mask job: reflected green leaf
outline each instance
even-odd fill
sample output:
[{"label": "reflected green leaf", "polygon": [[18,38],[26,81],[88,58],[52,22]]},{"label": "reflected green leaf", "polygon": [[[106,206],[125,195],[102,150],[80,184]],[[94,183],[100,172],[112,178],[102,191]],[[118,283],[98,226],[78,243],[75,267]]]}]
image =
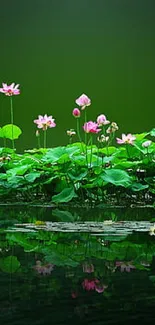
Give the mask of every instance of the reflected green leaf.
[{"label": "reflected green leaf", "polygon": [[0,268],[3,272],[10,273],[14,273],[18,270],[20,266],[20,262],[18,260],[16,256],[10,256],[2,258],[0,260]]}]

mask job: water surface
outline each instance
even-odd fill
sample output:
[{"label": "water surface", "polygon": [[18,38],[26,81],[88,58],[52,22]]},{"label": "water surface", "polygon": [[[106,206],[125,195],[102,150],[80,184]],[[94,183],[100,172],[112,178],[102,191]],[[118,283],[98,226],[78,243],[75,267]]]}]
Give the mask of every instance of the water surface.
[{"label": "water surface", "polygon": [[[56,209],[36,207],[0,207],[0,273],[1,277],[0,310],[0,320],[2,324],[31,324],[50,325],[78,323],[85,324],[118,324],[131,323],[152,324],[154,320],[155,288],[155,261],[154,257],[155,245],[155,237],[149,235],[149,231],[140,231],[140,228],[129,234],[125,231],[115,234],[104,231],[80,232],[75,231],[71,232],[53,232],[40,229],[48,222],[56,222],[74,225],[77,221],[84,224],[88,222],[104,222],[105,228],[116,223],[121,224],[121,220],[133,222],[147,222],[154,218],[154,209],[109,209],[105,210],[95,209],[88,210],[84,209]],[[21,231],[17,224],[31,223],[39,229],[33,227],[29,229],[25,228]]]}]

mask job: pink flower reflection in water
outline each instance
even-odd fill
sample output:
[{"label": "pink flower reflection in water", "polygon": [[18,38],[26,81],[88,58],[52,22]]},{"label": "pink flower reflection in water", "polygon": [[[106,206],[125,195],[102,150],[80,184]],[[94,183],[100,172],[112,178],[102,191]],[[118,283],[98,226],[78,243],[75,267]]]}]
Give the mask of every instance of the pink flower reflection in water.
[{"label": "pink flower reflection in water", "polygon": [[120,267],[121,272],[125,272],[123,271],[129,272],[134,269],[136,269],[136,268],[132,263],[132,261],[128,262],[118,261],[116,261],[116,268],[119,267]]},{"label": "pink flower reflection in water", "polygon": [[36,261],[36,265],[33,267],[36,271],[38,274],[45,275],[50,275],[53,270],[54,266],[55,265],[50,263],[48,264],[42,265],[41,261],[37,260],[39,261]]},{"label": "pink flower reflection in water", "polygon": [[94,271],[94,265],[91,263],[84,262],[82,265],[83,271],[85,273],[93,273]]},{"label": "pink flower reflection in water", "polygon": [[105,288],[109,287],[103,284],[97,279],[84,279],[84,281],[82,283],[83,290],[84,289],[87,291],[95,290],[96,292],[101,293],[105,290]]}]

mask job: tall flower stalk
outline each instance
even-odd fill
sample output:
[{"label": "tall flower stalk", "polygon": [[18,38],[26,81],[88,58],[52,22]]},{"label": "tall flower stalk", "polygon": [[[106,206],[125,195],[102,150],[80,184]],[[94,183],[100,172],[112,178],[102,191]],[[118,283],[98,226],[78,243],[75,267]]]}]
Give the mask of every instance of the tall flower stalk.
[{"label": "tall flower stalk", "polygon": [[[85,121],[84,121],[86,125],[87,121],[87,113],[85,109],[84,118],[85,116]],[[85,143],[87,147],[87,132],[85,132]]]},{"label": "tall flower stalk", "polygon": [[47,136],[47,130],[45,128],[44,133],[44,148],[46,148]]},{"label": "tall flower stalk", "polygon": [[72,112],[72,115],[76,118],[76,122],[77,134],[80,142],[82,142],[80,131],[80,128],[79,119],[81,115],[81,113],[79,109],[78,108],[74,108]]},{"label": "tall flower stalk", "polygon": [[80,131],[80,119],[79,119],[81,115],[81,113],[79,109],[78,108],[74,108],[72,112],[72,114],[76,119],[76,125],[77,135],[81,144],[82,150],[83,154],[84,152],[84,150],[81,136]]},{"label": "tall flower stalk", "polygon": [[[78,98],[77,98],[75,102],[76,102],[76,104],[80,106],[82,112],[82,110],[85,110],[84,121],[85,125],[87,122],[87,116],[86,107],[90,106],[91,104],[91,100],[87,95],[83,94]],[[87,159],[87,133],[85,133],[85,137],[86,153],[86,161]]]},{"label": "tall flower stalk", "polygon": [[[102,130],[99,127],[98,129],[98,124],[96,122],[90,121],[88,122],[86,122],[83,126],[84,132],[88,134],[89,132],[91,135],[90,139],[91,145],[91,150],[90,161],[90,165],[91,167],[92,153],[92,134],[96,134]],[[87,147],[87,143],[86,146],[86,157],[87,167],[88,165],[88,160]]]},{"label": "tall flower stalk", "polygon": [[38,119],[34,120],[34,123],[36,123],[38,128],[41,129],[43,129],[44,133],[44,140],[43,143],[44,141],[43,145],[45,149],[46,148],[47,142],[47,136],[46,131],[47,133],[47,128],[52,128],[56,126],[56,122],[55,124],[54,120],[52,116],[47,116],[47,114],[43,115],[45,116],[40,115],[39,114]]},{"label": "tall flower stalk", "polygon": [[75,133],[74,129],[69,129],[71,130],[67,130],[67,134],[69,137],[69,144],[72,144],[72,139],[75,134],[76,136],[76,131]]},{"label": "tall flower stalk", "polygon": [[12,148],[15,149],[14,140],[13,128],[14,120],[13,109],[13,105],[12,96],[15,95],[19,95],[20,93],[19,84],[15,85],[15,83],[10,84],[10,85],[5,84],[7,83],[2,83],[2,88],[0,88],[0,92],[10,97],[10,113],[12,129]]},{"label": "tall flower stalk", "polygon": [[11,117],[10,115],[11,119],[12,133],[12,148],[15,149],[14,141],[13,128],[14,120],[13,107],[13,103],[12,96],[10,96],[10,111],[11,115],[10,113]]},{"label": "tall flower stalk", "polygon": [[[97,119],[98,126],[102,128],[102,134],[100,139],[98,136],[98,141],[102,143],[105,142],[106,146],[106,150],[108,156],[109,154],[109,149],[108,151],[109,142],[108,144],[109,137],[106,136],[106,128],[105,128],[110,122],[111,121],[107,120],[106,116],[103,114],[102,114],[98,116]],[[103,160],[103,157],[102,158]]]},{"label": "tall flower stalk", "polygon": [[90,167],[91,169],[92,159],[92,149],[93,143],[92,134],[90,137],[90,144],[91,148],[90,159]]}]

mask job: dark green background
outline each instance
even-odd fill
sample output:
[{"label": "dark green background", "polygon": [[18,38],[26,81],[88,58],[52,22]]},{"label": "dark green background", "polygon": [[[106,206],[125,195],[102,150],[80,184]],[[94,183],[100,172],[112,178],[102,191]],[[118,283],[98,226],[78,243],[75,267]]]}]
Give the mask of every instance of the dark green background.
[{"label": "dark green background", "polygon": [[[88,108],[89,118],[95,120],[97,115],[101,113],[106,114],[109,119],[117,122],[120,128],[120,132],[141,132],[145,130],[149,130],[154,127],[155,105],[155,18],[155,0],[45,0],[10,0],[1,2],[0,11],[0,28],[1,32],[0,57],[0,82],[9,82],[21,83],[21,95],[14,97],[15,124],[19,125],[24,132],[16,143],[19,150],[36,146],[35,132],[36,128],[32,121],[40,114],[51,114],[56,118],[57,127],[48,131],[48,147],[67,143],[66,129],[75,127],[75,121],[71,114],[72,110],[76,106],[74,100],[84,92],[92,99],[92,106]],[[0,125],[10,122],[9,99],[1,94],[0,99]]]}]

